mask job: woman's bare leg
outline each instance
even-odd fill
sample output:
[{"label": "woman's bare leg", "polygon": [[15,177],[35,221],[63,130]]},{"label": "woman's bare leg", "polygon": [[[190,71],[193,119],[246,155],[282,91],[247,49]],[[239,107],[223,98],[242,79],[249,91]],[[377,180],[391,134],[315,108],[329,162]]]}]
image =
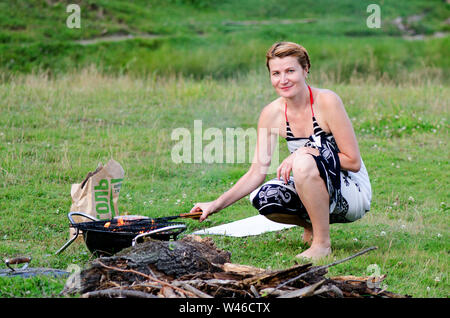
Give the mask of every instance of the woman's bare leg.
[{"label": "woman's bare leg", "polygon": [[273,213],[265,215],[265,217],[272,221],[279,223],[296,225],[300,226],[304,228],[304,232],[302,236],[302,238],[303,242],[309,244],[310,246],[312,242],[313,232],[312,225],[306,221],[297,216],[279,213]]},{"label": "woman's bare leg", "polygon": [[317,259],[331,254],[331,243],[329,229],[329,195],[324,182],[320,175],[313,157],[308,154],[297,156],[294,162],[293,171],[295,186],[297,192],[301,200],[307,211],[311,221],[314,235],[312,242],[311,247],[302,253],[298,254],[297,257],[303,257]]}]

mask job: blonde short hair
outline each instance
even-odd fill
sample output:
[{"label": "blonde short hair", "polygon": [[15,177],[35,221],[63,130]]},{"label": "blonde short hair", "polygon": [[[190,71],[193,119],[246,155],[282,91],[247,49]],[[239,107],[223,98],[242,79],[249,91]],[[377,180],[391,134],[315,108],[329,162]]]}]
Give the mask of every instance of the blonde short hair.
[{"label": "blonde short hair", "polygon": [[307,50],[302,46],[296,43],[290,42],[278,42],[273,44],[266,54],[266,65],[269,71],[270,71],[269,65],[269,61],[274,58],[279,57],[277,58],[282,58],[287,56],[291,56],[296,57],[299,63],[303,69],[308,69],[308,74],[311,67],[310,60]]}]

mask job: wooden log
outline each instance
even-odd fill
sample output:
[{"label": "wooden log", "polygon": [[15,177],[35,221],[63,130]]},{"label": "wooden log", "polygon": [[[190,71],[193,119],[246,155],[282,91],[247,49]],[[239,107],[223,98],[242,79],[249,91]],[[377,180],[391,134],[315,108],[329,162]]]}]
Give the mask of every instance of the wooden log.
[{"label": "wooden log", "polygon": [[148,293],[132,290],[116,289],[105,289],[107,290],[90,291],[92,292],[85,293],[80,297],[84,298],[155,298],[157,297],[153,295]]},{"label": "wooden log", "polygon": [[314,296],[324,293],[330,293],[331,291],[331,295],[330,298],[332,296],[336,298],[342,298],[344,297],[343,293],[339,288],[332,284],[328,284],[328,285],[323,287],[319,290],[315,292],[314,291]]},{"label": "wooden log", "polygon": [[164,286],[160,291],[160,293],[163,297],[168,298],[178,298],[178,296],[173,289],[167,286]]},{"label": "wooden log", "polygon": [[284,270],[274,271],[262,272],[252,277],[243,280],[243,285],[255,285],[256,287],[261,286],[272,287],[284,281],[285,280],[297,275],[305,272],[310,268],[312,264],[303,264],[294,266],[290,268]]},{"label": "wooden log", "polygon": [[321,286],[326,280],[324,279],[316,283],[291,292],[285,293],[278,297],[279,298],[296,298],[309,297],[313,295],[317,288]]},{"label": "wooden log", "polygon": [[183,288],[194,294],[200,298],[213,298],[213,297],[205,293],[190,285],[184,282],[181,282],[181,284],[182,288]]},{"label": "wooden log", "polygon": [[267,270],[247,265],[228,263],[224,263],[221,267],[225,272],[229,272],[238,273],[242,275],[248,275],[252,276],[267,272]]},{"label": "wooden log", "polygon": [[216,248],[211,240],[195,240],[189,237],[186,237],[178,241],[165,241],[151,240],[126,249],[111,257],[103,257],[93,260],[88,268],[82,271],[76,281],[81,283],[68,285],[64,289],[63,294],[85,293],[93,290],[102,289],[101,286],[105,281],[115,281],[122,285],[131,285],[132,283],[151,279],[152,274],[161,280],[169,281],[184,275],[202,272],[223,272],[221,265],[230,261],[230,253]]},{"label": "wooden log", "polygon": [[332,277],[330,278],[334,281],[341,281],[347,283],[356,283],[363,282],[367,284],[367,282],[371,282],[373,284],[379,283],[383,281],[387,276],[386,274],[383,275],[378,277],[370,276],[361,276],[359,277],[351,275],[339,276]]}]

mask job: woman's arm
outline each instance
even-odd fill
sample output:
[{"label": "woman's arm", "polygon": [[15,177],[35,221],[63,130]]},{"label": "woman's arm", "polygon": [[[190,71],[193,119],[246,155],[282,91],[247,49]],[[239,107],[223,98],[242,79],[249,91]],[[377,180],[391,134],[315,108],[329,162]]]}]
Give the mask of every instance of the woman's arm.
[{"label": "woman's arm", "polygon": [[355,134],[350,120],[347,114],[342,101],[338,95],[331,91],[328,91],[321,94],[321,113],[335,139],[340,152],[338,155],[340,160],[341,169],[356,172],[360,171],[361,163],[360,152]]},{"label": "woman's arm", "polygon": [[233,204],[250,193],[264,182],[269,168],[273,152],[278,140],[278,129],[274,124],[274,116],[278,115],[274,111],[274,107],[269,104],[262,111],[258,121],[257,142],[253,160],[249,170],[238,180],[234,186],[220,196],[215,200],[210,202],[196,203],[190,212],[196,212],[203,211],[200,222],[207,218],[211,214],[219,211]]}]

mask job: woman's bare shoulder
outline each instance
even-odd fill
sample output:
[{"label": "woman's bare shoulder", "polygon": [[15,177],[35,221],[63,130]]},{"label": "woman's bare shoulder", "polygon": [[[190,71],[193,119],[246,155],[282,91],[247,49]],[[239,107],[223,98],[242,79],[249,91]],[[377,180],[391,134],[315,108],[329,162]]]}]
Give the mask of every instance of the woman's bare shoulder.
[{"label": "woman's bare shoulder", "polygon": [[338,94],[333,91],[329,89],[321,88],[316,88],[317,92],[317,94],[316,98],[321,107],[326,108],[330,108],[342,106],[342,101]]},{"label": "woman's bare shoulder", "polygon": [[345,110],[342,101],[337,93],[329,89],[319,88],[321,89],[316,89],[315,106],[316,119],[317,119],[319,124],[327,133],[331,132],[331,124],[337,119],[335,118],[340,118],[340,115],[345,114]]},{"label": "woman's bare shoulder", "polygon": [[264,106],[260,114],[259,121],[259,123],[266,127],[276,127],[278,128],[280,124],[280,120],[282,119],[282,103],[281,98],[279,98]]}]

